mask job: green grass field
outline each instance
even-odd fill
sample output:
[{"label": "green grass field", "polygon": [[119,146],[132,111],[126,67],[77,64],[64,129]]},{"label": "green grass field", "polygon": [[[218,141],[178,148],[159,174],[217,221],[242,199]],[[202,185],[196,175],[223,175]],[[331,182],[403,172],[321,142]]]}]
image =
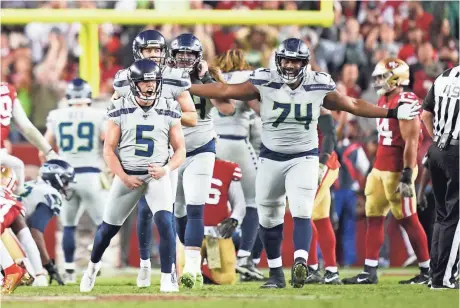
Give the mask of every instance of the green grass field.
[{"label": "green grass field", "polygon": [[[452,290],[431,290],[424,286],[398,285],[399,280],[409,278],[416,270],[386,270],[381,273],[379,285],[365,286],[334,286],[316,285],[306,286],[302,289],[295,289],[288,287],[282,290],[259,290],[260,283],[239,283],[233,286],[210,286],[206,285],[201,289],[187,290],[182,288],[180,293],[172,294],[160,294],[159,289],[159,275],[155,275],[150,288],[144,289],[136,288],[136,273],[120,273],[111,277],[103,276],[98,278],[93,292],[86,294],[79,293],[79,285],[59,287],[54,285],[46,288],[19,287],[13,296],[5,296],[2,300],[2,307],[24,307],[28,308],[43,307],[63,307],[67,308],[76,307],[108,307],[112,308],[127,307],[186,308],[190,307],[211,308],[262,307],[273,308],[277,307],[288,308],[300,307],[305,308],[377,308],[381,307],[398,308],[442,308],[459,307],[459,292]],[[347,277],[358,272],[353,270],[345,270],[341,272],[341,277]]]}]

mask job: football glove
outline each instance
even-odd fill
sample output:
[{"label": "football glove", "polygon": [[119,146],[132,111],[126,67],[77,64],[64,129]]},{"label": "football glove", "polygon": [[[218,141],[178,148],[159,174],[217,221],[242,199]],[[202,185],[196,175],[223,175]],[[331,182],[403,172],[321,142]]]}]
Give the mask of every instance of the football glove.
[{"label": "football glove", "polygon": [[397,193],[400,193],[401,197],[413,197],[413,194],[411,186],[412,182],[412,169],[410,168],[404,168],[401,174],[400,181],[400,182],[396,190]]},{"label": "football glove", "polygon": [[318,182],[318,186],[320,185],[327,170],[326,164],[325,166],[324,164],[320,163],[319,165]]},{"label": "football glove", "polygon": [[420,112],[419,111],[421,107],[421,105],[417,101],[411,104],[401,104],[396,110],[396,118],[399,120],[411,120],[418,116]]},{"label": "football glove", "polygon": [[64,283],[58,271],[57,267],[54,262],[54,260],[50,260],[50,261],[48,264],[44,265],[44,267],[47,271],[49,275],[49,283],[51,286],[53,279],[60,285],[64,285]]},{"label": "football glove", "polygon": [[228,218],[223,221],[217,226],[217,229],[222,237],[226,239],[231,238],[238,225],[238,221],[236,219],[232,218]]}]

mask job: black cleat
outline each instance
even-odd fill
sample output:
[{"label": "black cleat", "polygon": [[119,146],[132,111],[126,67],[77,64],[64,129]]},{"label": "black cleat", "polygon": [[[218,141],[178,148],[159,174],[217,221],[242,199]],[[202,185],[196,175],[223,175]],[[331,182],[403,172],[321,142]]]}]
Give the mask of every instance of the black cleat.
[{"label": "black cleat", "polygon": [[460,288],[459,282],[457,280],[453,279],[450,280],[450,285],[441,285],[431,284],[431,285],[430,289],[435,290],[449,290],[447,289],[459,290]]},{"label": "black cleat", "polygon": [[363,272],[355,276],[350,278],[346,278],[342,280],[343,284],[377,284],[378,282],[378,278],[376,274],[371,274],[367,272]]},{"label": "black cleat", "polygon": [[291,270],[291,284],[293,288],[302,288],[304,285],[308,275],[308,268],[306,264],[306,260],[302,258],[297,258]]},{"label": "black cleat", "polygon": [[286,284],[284,274],[283,276],[277,275],[270,275],[270,276],[267,282],[260,287],[262,289],[282,289],[286,287]]},{"label": "black cleat", "polygon": [[241,276],[243,276],[250,277],[252,281],[262,281],[264,280],[264,276],[262,272],[257,269],[254,264],[251,257],[238,257],[237,260],[236,268],[236,272],[241,274]]},{"label": "black cleat", "polygon": [[308,274],[306,280],[305,279],[305,284],[319,284],[323,283],[323,279],[322,277],[319,269],[315,270],[312,267],[308,266]]},{"label": "black cleat", "polygon": [[428,284],[430,279],[429,275],[421,273],[420,274],[408,280],[405,280],[399,281],[399,284],[418,284],[422,285],[424,284]]},{"label": "black cleat", "polygon": [[324,284],[335,285],[341,285],[343,284],[341,280],[340,281],[339,273],[337,272],[333,272],[326,270],[323,280]]}]

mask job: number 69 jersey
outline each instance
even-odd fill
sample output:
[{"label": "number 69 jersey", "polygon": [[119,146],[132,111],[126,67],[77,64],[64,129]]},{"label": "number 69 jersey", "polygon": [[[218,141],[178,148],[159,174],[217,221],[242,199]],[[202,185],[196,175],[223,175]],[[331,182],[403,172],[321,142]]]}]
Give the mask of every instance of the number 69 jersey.
[{"label": "number 69 jersey", "polygon": [[160,98],[156,104],[145,112],[137,103],[133,95],[131,94],[113,101],[107,112],[108,120],[112,121],[121,128],[121,135],[118,147],[120,161],[123,168],[127,171],[137,171],[146,172],[149,163],[153,163],[162,165],[166,164],[169,158],[169,129],[180,122],[181,113],[179,104],[175,101],[171,99]]},{"label": "number 69 jersey", "polygon": [[59,155],[75,168],[82,167],[93,167],[103,171],[104,163],[102,156],[102,145],[101,136],[105,131],[105,114],[104,110],[88,107],[79,107],[73,106],[51,111],[48,116],[47,121],[47,129],[52,132],[55,137],[59,150]]},{"label": "number 69 jersey", "polygon": [[[405,141],[402,137],[399,126],[399,121],[396,119],[382,118],[377,120],[377,127],[379,135],[378,145],[374,167],[379,170],[384,171],[400,172],[403,168],[403,154],[405,145]],[[400,104],[410,104],[414,102],[420,102],[419,98],[412,92],[403,92],[398,95],[396,95],[389,99],[385,96],[379,97],[378,106],[386,108],[396,108]],[[419,138],[419,147],[420,145],[424,134],[420,133]]]},{"label": "number 69 jersey", "polygon": [[318,144],[317,123],[324,96],[336,88],[335,84],[331,77],[327,73],[310,72],[306,72],[302,82],[296,89],[292,90],[289,86],[284,83],[275,70],[263,69],[256,69],[248,80],[259,90],[261,98],[261,105],[262,133],[261,137],[262,141],[262,146],[272,151],[287,154],[295,154],[310,151],[318,148]]}]

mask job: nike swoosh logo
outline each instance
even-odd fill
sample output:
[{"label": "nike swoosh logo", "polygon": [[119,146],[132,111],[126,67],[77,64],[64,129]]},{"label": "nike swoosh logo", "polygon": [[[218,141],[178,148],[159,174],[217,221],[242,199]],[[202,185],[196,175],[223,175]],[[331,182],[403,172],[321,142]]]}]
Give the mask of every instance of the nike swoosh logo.
[{"label": "nike swoosh logo", "polygon": [[367,280],[367,278],[362,278],[364,279],[358,278],[357,281],[359,283]]},{"label": "nike swoosh logo", "polygon": [[337,279],[339,277],[335,276],[334,277],[327,279],[329,278],[326,278],[324,279],[326,283],[328,283],[332,281]]}]

